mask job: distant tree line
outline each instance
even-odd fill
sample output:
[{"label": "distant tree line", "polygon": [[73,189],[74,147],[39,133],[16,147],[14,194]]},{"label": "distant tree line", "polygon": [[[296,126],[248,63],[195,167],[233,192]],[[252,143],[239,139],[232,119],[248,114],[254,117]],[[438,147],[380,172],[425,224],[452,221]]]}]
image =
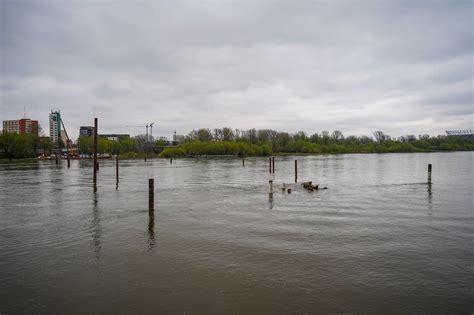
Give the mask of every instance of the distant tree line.
[{"label": "distant tree line", "polygon": [[394,138],[380,131],[375,131],[372,137],[364,136],[359,137],[353,136],[344,136],[342,132],[338,130],[332,132],[326,131],[309,135],[302,131],[293,134],[267,129],[257,129],[244,130],[225,128],[216,129],[200,129],[191,131],[185,138],[184,142],[175,148],[167,148],[160,155],[166,157],[174,156],[205,155],[268,155],[276,153],[371,153],[404,152],[453,151],[474,150],[474,143],[473,139],[458,137],[449,137],[443,136],[431,137],[427,135],[408,135]]},{"label": "distant tree line", "polygon": [[[119,137],[118,141],[112,140],[102,137],[98,137],[97,147],[98,153],[103,154],[107,153],[114,154],[139,153],[151,152],[152,153],[157,153],[161,152],[164,146],[168,144],[167,138],[162,137],[156,140],[148,135],[148,143],[146,135],[138,135],[134,137]],[[78,153],[89,155],[93,153],[93,137],[83,137],[78,137],[77,144]]]},{"label": "distant tree line", "polygon": [[[115,141],[100,137],[98,139],[98,153],[120,154],[129,157],[138,156],[145,153],[159,154],[163,157],[174,157],[204,155],[264,156],[279,153],[371,153],[404,152],[455,151],[474,151],[474,140],[470,138],[454,136],[443,136],[431,137],[427,135],[409,135],[393,138],[380,131],[373,132],[372,137],[364,136],[344,136],[342,132],[338,130],[332,132],[326,131],[309,135],[301,131],[293,134],[267,129],[258,130],[254,129],[246,130],[233,129],[225,127],[218,129],[200,129],[191,131],[178,146],[169,148],[166,137],[146,141],[146,136],[124,137]],[[0,133],[0,157],[9,159],[35,157],[42,153],[50,153],[53,147],[48,137],[40,137],[32,135],[20,135],[12,133]],[[91,154],[93,146],[93,137],[78,137],[77,142],[77,151],[82,154]]]},{"label": "distant tree line", "polygon": [[29,158],[38,156],[38,154],[45,152],[50,152],[53,147],[51,142],[48,137],[40,137],[36,135],[30,134],[21,135],[14,133],[0,133],[0,158],[14,159],[17,158]]}]

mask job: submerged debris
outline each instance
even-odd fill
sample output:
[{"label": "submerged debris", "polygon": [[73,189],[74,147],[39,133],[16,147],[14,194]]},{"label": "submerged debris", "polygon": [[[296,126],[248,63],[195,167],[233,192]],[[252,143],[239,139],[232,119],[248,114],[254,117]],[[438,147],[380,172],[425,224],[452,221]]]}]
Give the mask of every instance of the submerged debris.
[{"label": "submerged debris", "polygon": [[309,182],[303,182],[302,184],[304,188],[308,191],[311,191],[318,190],[319,186],[319,184],[314,185],[313,186],[312,181],[307,181]]},{"label": "submerged debris", "polygon": [[[313,185],[311,180],[307,182],[303,182],[302,184],[303,188],[307,190],[307,191],[311,191],[311,192],[319,189],[319,184]],[[320,189],[328,189],[327,187],[323,187]]]}]

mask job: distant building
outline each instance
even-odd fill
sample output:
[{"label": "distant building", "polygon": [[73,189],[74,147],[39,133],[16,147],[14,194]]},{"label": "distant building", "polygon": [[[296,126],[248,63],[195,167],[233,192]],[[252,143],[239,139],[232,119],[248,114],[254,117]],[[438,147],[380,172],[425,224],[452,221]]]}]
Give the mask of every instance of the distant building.
[{"label": "distant building", "polygon": [[38,135],[38,121],[36,120],[32,120],[28,118],[22,118],[24,119],[14,120],[4,120],[3,123],[3,132],[14,133],[21,134],[19,135],[29,134]]},{"label": "distant building", "polygon": [[446,133],[448,137],[455,137],[469,139],[473,139],[474,137],[474,132],[473,134],[472,130],[452,130],[448,131],[447,129]]},{"label": "distant building", "polygon": [[19,120],[4,120],[3,123],[3,132],[6,133],[15,133],[19,134]]},{"label": "distant building", "polygon": [[31,134],[38,135],[38,121],[25,118],[19,120],[19,134]]},{"label": "distant building", "polygon": [[59,111],[54,111],[56,112],[51,112],[49,115],[50,138],[50,139],[53,145],[57,146],[59,144],[59,140],[61,137],[61,116]]},{"label": "distant building", "polygon": [[94,127],[90,126],[80,126],[79,135],[81,137],[88,137],[93,136],[94,132]]},{"label": "distant building", "polygon": [[129,139],[130,137],[130,135],[128,134],[102,134],[98,136],[101,138],[105,138],[112,141],[118,141],[122,139]]},{"label": "distant building", "polygon": [[184,141],[185,137],[184,135],[178,135],[175,130],[173,134],[173,142],[175,143],[179,143]]}]

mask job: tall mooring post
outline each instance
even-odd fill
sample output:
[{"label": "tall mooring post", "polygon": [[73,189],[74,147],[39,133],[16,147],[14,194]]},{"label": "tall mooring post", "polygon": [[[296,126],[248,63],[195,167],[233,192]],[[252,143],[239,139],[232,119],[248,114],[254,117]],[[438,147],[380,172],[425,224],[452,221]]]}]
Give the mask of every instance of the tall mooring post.
[{"label": "tall mooring post", "polygon": [[97,170],[98,166],[97,157],[97,145],[98,125],[98,119],[96,118],[94,118],[94,133],[93,152],[93,191],[96,192],[97,192]]},{"label": "tall mooring post", "polygon": [[272,172],[274,175],[275,171],[275,157],[272,157]]},{"label": "tall mooring post", "polygon": [[149,211],[154,211],[154,180],[153,178],[149,178]]},{"label": "tall mooring post", "polygon": [[272,171],[272,160],[270,156],[269,158],[269,172],[271,175]]},{"label": "tall mooring post", "polygon": [[432,164],[428,164],[428,184],[431,184],[432,172]]},{"label": "tall mooring post", "polygon": [[294,161],[295,173],[295,183],[297,183],[297,160]]}]

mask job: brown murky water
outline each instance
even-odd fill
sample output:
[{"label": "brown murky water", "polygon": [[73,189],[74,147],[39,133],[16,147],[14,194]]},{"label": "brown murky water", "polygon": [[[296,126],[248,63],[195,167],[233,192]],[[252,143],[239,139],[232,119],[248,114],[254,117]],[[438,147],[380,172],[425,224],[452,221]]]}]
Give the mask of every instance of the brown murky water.
[{"label": "brown murky water", "polygon": [[[101,162],[97,195],[92,194],[90,161],[73,161],[71,169],[48,162],[0,164],[0,314],[37,313],[307,313],[349,312],[356,313],[474,313],[474,281],[473,152],[451,153],[277,157],[273,203],[268,202],[268,160],[264,158],[248,158],[244,168],[240,159],[178,159],[171,166],[168,160],[121,161],[121,184],[115,189],[114,161]],[[310,193],[295,185],[292,195],[281,193],[281,184],[294,181],[294,158],[298,159],[299,181],[312,180],[330,188]],[[152,216],[148,211],[148,177],[155,177],[156,209]],[[430,190],[426,183],[428,162],[433,164],[433,184]]]}]

